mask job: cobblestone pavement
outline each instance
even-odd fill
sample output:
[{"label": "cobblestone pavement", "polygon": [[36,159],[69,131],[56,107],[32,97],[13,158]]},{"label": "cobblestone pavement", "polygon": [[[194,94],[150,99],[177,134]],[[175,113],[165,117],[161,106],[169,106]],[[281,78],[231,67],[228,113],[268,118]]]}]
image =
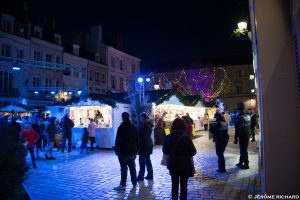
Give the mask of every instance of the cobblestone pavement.
[{"label": "cobblestone pavement", "polygon": [[[125,191],[116,191],[112,189],[120,184],[120,169],[117,157],[112,150],[96,150],[95,152],[87,154],[80,154],[78,149],[70,154],[57,152],[54,155],[57,159],[53,161],[47,161],[43,159],[37,161],[38,169],[30,169],[25,181],[25,185],[33,199],[76,199],[80,200],[89,199],[141,199],[145,200],[150,199],[170,199],[171,193],[171,181],[168,171],[165,166],[160,165],[162,154],[161,150],[162,146],[155,146],[153,155],[151,157],[154,170],[154,181],[149,181],[139,182],[137,187],[133,189],[128,172],[127,186]],[[258,157],[257,142],[250,143],[249,150],[250,170],[239,170],[235,166],[239,158],[239,152],[238,145],[233,144],[232,130],[230,130],[231,134],[229,143],[225,152],[226,166],[227,170],[227,174],[220,174],[216,172],[217,166],[217,158],[215,153],[214,144],[208,137],[205,131],[200,132],[201,137],[194,139],[194,143],[197,149],[197,154],[194,158],[196,171],[196,175],[188,180],[188,199],[225,199],[247,199],[248,194],[259,194],[260,190],[260,175],[258,171]],[[138,170],[138,159],[136,159],[136,165]]]}]

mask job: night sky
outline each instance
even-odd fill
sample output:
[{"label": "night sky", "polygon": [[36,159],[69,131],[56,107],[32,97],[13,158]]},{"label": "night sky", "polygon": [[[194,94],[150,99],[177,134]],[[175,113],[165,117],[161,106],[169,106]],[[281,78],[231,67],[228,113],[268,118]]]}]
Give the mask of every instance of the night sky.
[{"label": "night sky", "polygon": [[199,61],[202,59],[251,54],[251,42],[246,38],[233,38],[232,32],[240,18],[244,16],[247,9],[247,4],[242,4],[240,0],[182,1],[178,2],[165,0],[157,1],[136,1],[124,0],[120,1],[82,0],[71,1],[61,0],[31,0],[30,9],[33,18],[54,17],[56,21],[56,30],[63,35],[65,41],[71,42],[71,40],[82,28],[86,28],[93,25],[101,24],[103,28],[103,33],[105,37],[109,37],[114,33],[118,33],[122,34],[124,43],[124,51],[142,59],[142,66],[150,66],[155,64],[180,62]]}]

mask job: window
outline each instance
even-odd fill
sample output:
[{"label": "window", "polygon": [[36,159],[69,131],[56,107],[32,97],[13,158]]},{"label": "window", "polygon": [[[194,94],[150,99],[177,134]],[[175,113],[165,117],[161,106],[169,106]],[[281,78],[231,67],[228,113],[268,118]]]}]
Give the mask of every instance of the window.
[{"label": "window", "polygon": [[37,26],[34,26],[34,30],[33,33],[34,37],[41,39],[42,37],[42,28]]},{"label": "window", "polygon": [[123,62],[124,61],[120,60],[120,70],[123,70]]},{"label": "window", "polygon": [[99,72],[96,71],[95,74],[95,81],[99,82]]},{"label": "window", "polygon": [[90,71],[89,74],[89,80],[93,81],[91,80],[93,80],[92,76],[93,78],[93,71]]},{"label": "window", "polygon": [[115,58],[113,57],[111,57],[111,67],[115,67]]},{"label": "window", "polygon": [[12,73],[0,71],[0,91],[5,91],[5,92],[9,91],[12,87]]},{"label": "window", "polygon": [[73,75],[74,77],[79,78],[79,72],[74,72]]},{"label": "window", "polygon": [[37,77],[32,77],[32,86],[35,87],[40,87],[41,85],[41,77],[39,77],[35,76]]},{"label": "window", "polygon": [[119,81],[120,90],[124,90],[124,86],[123,77],[120,77],[120,83]]},{"label": "window", "polygon": [[61,45],[61,36],[58,34],[54,34],[54,40],[55,44],[60,45]]},{"label": "window", "polygon": [[111,76],[111,86],[114,90],[116,88],[115,85],[115,76]]},{"label": "window", "polygon": [[59,86],[59,80],[56,80],[56,88],[60,87]]},{"label": "window", "polygon": [[106,75],[104,73],[100,73],[100,79],[102,83],[106,83]]},{"label": "window", "polygon": [[83,67],[82,72],[82,79],[85,79],[86,77],[86,71]]},{"label": "window", "polygon": [[52,86],[52,80],[50,78],[46,78],[45,81],[45,85],[46,89],[50,89]]},{"label": "window", "polygon": [[18,49],[17,52],[17,58],[24,59],[24,50],[22,50]]},{"label": "window", "polygon": [[52,56],[50,54],[46,54],[46,62],[52,62]]},{"label": "window", "polygon": [[96,62],[100,62],[100,55],[97,51],[97,53],[95,53],[95,60]]},{"label": "window", "polygon": [[136,73],[136,71],[135,64],[132,64],[132,73]]},{"label": "window", "polygon": [[42,53],[39,51],[34,51],[34,60],[39,61],[43,60],[42,59]]},{"label": "window", "polygon": [[242,85],[236,85],[236,90],[237,94],[242,94],[243,93],[243,89]]},{"label": "window", "polygon": [[61,62],[61,58],[62,57],[58,56],[56,58],[56,63],[60,64]]},{"label": "window", "polygon": [[2,44],[1,47],[1,56],[3,56],[10,57],[11,55],[11,46],[6,44]]},{"label": "window", "polygon": [[80,46],[75,44],[73,44],[73,55],[79,56],[79,50]]},{"label": "window", "polygon": [[2,22],[2,30],[6,32],[12,32],[12,22],[6,19],[5,18]]}]

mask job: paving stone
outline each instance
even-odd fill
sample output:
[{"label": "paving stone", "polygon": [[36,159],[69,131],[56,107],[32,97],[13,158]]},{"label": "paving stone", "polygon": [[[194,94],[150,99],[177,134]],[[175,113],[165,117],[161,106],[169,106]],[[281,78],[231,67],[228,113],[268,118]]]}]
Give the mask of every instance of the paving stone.
[{"label": "paving stone", "polygon": [[[139,182],[137,187],[134,189],[130,181],[130,174],[128,171],[127,186],[125,191],[116,191],[112,189],[120,184],[120,169],[117,157],[112,150],[96,150],[95,152],[87,154],[80,154],[78,149],[69,154],[54,151],[54,156],[57,160],[49,161],[42,159],[37,161],[38,169],[34,170],[30,169],[24,182],[33,199],[97,199],[101,200],[110,199],[140,199],[144,200],[151,199],[165,200],[171,198],[171,179],[168,171],[166,167],[160,165],[162,155],[161,146],[155,146],[153,154],[151,156],[154,172],[154,181],[149,181]],[[206,135],[193,140],[197,150],[197,154],[194,158],[196,172],[195,176],[189,179],[188,186],[188,199],[220,199],[246,199],[248,194],[259,194],[260,190],[260,176],[258,164],[258,152],[256,142],[249,144],[249,150],[250,170],[239,170],[235,166],[239,159],[239,152],[238,145],[233,144],[232,138],[233,128],[230,131],[231,138],[225,152],[225,157],[227,170],[227,174],[219,174],[216,172],[217,166],[217,159],[213,142],[207,138],[207,133],[201,131],[199,135]],[[138,159],[136,159],[137,173],[139,170]],[[45,156],[40,152],[41,157]]]}]

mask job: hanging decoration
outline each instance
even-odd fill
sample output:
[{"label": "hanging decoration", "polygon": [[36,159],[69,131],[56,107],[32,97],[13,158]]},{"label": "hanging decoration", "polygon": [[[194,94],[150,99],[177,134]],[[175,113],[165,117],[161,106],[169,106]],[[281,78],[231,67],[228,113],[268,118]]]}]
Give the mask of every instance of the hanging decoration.
[{"label": "hanging decoration", "polygon": [[159,89],[173,89],[179,93],[184,96],[196,95],[200,95],[205,102],[215,101],[218,96],[222,96],[230,91],[231,82],[228,77],[225,69],[220,67],[216,67],[212,68],[206,68],[194,70],[185,70],[183,69],[180,73],[176,72],[170,72],[155,74],[151,73],[147,76],[153,79],[150,81],[151,85],[148,85],[148,89],[153,89],[155,85],[159,85]]}]

